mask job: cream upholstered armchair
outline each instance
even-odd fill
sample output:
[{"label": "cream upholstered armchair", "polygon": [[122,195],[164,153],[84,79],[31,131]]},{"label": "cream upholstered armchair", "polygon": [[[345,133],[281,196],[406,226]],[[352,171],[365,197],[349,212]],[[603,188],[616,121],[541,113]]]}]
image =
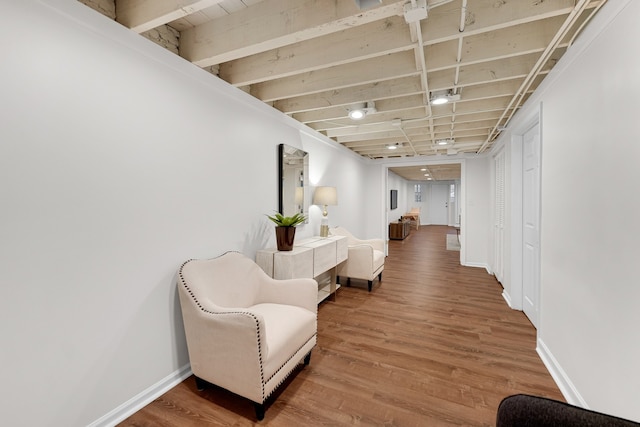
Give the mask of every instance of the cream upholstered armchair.
[{"label": "cream upholstered armchair", "polygon": [[346,236],[348,240],[348,259],[338,266],[337,274],[340,281],[340,277],[347,277],[347,286],[349,286],[351,278],[367,280],[369,293],[372,289],[373,281],[377,276],[380,282],[384,268],[385,256],[385,244],[383,239],[359,239],[355,237],[348,231],[341,227],[337,227],[330,229],[330,235],[335,235]]},{"label": "cream upholstered armchair", "polygon": [[178,288],[191,366],[199,391],[209,382],[253,401],[258,420],[263,420],[266,400],[304,358],[304,365],[309,363],[311,352],[316,343],[317,325],[317,282],[312,279],[300,279],[278,280],[270,278],[254,261],[237,252],[228,252],[218,258],[203,260],[189,260],[182,265],[179,271]]}]

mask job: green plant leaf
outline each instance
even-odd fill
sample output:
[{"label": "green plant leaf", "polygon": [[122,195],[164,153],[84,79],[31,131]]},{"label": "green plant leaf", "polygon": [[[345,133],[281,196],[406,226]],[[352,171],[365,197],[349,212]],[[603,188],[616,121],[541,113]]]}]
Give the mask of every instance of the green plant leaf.
[{"label": "green plant leaf", "polygon": [[292,216],[283,216],[281,213],[277,212],[272,216],[270,215],[265,215],[278,226],[296,226],[303,222],[307,219],[303,214],[297,213]]}]

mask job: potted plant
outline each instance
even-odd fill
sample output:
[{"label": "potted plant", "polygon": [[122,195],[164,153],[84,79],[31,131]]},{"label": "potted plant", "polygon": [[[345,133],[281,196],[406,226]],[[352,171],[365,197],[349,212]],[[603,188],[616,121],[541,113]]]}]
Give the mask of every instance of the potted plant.
[{"label": "potted plant", "polygon": [[292,216],[283,216],[281,213],[277,212],[273,216],[267,215],[268,218],[276,224],[276,237],[277,249],[280,251],[291,251],[293,247],[295,234],[296,226],[304,222],[306,218],[303,214],[297,213]]}]

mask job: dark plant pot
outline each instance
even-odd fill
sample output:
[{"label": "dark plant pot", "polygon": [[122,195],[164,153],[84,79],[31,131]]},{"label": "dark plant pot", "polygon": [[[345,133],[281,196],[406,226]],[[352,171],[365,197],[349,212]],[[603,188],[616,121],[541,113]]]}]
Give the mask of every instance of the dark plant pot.
[{"label": "dark plant pot", "polygon": [[288,226],[276,226],[275,231],[276,231],[276,235],[277,249],[280,251],[291,251],[293,247],[296,227]]}]

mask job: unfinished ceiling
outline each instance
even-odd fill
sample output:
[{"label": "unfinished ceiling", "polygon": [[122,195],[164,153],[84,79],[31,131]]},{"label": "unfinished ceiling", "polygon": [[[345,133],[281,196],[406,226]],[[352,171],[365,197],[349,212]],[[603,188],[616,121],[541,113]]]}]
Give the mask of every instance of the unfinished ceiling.
[{"label": "unfinished ceiling", "polygon": [[[176,30],[179,55],[367,158],[430,156],[438,154],[479,153],[487,150],[518,109],[553,67],[585,25],[606,0],[368,0],[373,6],[360,10],[353,0],[115,0],[115,19],[139,34],[166,25]],[[366,107],[366,115],[360,120],[349,119],[348,112],[359,106]],[[433,105],[437,94],[448,95],[449,103]]]},{"label": "unfinished ceiling", "polygon": [[451,164],[433,164],[418,166],[407,166],[389,167],[388,169],[398,175],[410,181],[447,181],[461,179],[461,163],[453,163]]}]

